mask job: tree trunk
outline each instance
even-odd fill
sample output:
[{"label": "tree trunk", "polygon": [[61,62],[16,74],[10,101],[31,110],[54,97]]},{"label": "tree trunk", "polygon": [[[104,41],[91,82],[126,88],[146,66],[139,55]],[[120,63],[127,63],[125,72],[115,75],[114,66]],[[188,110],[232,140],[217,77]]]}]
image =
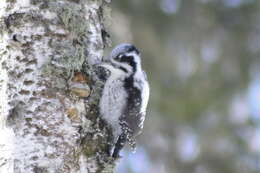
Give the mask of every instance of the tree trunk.
[{"label": "tree trunk", "polygon": [[113,172],[114,166],[114,160],[110,159],[106,151],[109,133],[98,117],[98,104],[102,83],[96,76],[93,65],[101,61],[105,45],[103,36],[106,36],[103,25],[106,14],[104,11],[109,11],[106,0],[1,0],[0,7],[0,173],[80,173]]}]

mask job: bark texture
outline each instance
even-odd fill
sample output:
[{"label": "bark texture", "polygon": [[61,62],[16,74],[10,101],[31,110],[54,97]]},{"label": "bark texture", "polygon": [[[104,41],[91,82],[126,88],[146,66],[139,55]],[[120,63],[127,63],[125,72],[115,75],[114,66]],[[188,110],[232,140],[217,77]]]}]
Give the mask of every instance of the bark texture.
[{"label": "bark texture", "polygon": [[105,45],[104,36],[106,36],[103,22],[106,15],[108,1],[102,0],[1,0],[0,9],[0,154],[0,173],[80,173],[113,172],[115,162],[107,156],[106,149],[109,135],[106,129],[98,117],[98,103],[102,83],[97,79],[93,65],[101,60]]}]

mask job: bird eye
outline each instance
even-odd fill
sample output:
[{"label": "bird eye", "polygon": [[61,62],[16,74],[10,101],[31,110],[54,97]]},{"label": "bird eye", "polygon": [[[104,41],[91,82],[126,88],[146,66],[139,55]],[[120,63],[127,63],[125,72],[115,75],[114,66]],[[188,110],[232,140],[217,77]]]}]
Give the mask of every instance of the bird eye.
[{"label": "bird eye", "polygon": [[120,61],[121,60],[123,55],[121,54],[118,55],[118,56],[114,58],[115,60]]}]

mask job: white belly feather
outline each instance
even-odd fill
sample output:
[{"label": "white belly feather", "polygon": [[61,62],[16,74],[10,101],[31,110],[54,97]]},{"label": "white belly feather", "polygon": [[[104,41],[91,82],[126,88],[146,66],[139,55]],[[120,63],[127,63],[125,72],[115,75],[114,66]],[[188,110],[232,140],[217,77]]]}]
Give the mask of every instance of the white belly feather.
[{"label": "white belly feather", "polygon": [[100,109],[102,118],[104,119],[112,126],[114,133],[115,137],[121,133],[120,128],[121,130],[119,123],[119,118],[122,114],[123,110],[126,106],[127,94],[124,89],[122,84],[124,83],[119,79],[109,78],[106,83],[104,87],[102,97],[100,101]]}]

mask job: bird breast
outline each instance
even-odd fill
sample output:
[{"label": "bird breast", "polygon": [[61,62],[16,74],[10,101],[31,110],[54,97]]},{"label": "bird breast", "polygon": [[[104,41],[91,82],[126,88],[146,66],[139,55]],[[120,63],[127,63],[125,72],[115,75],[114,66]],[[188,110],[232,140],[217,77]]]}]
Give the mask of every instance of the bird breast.
[{"label": "bird breast", "polygon": [[105,84],[100,102],[100,109],[102,118],[104,119],[115,129],[119,127],[119,119],[122,114],[125,107],[126,106],[127,94],[124,88],[122,79],[109,78]]}]

